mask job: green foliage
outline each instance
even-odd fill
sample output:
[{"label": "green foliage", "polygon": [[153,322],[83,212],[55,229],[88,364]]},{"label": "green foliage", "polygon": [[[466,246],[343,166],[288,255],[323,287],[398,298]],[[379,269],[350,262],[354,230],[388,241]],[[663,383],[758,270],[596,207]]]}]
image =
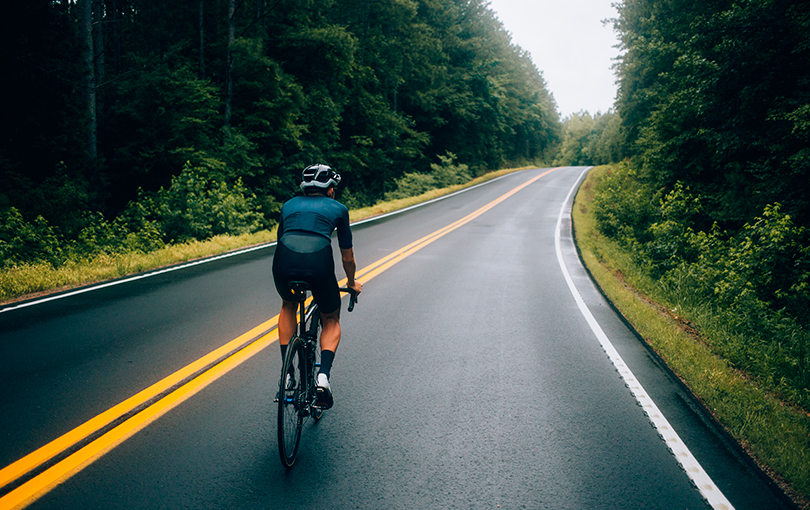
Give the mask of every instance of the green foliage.
[{"label": "green foliage", "polygon": [[387,201],[414,196],[417,196],[437,187],[433,176],[429,174],[413,173],[408,173],[396,180],[395,185],[396,187],[394,191],[386,193],[384,200]]},{"label": "green foliage", "polygon": [[709,296],[717,308],[718,320],[729,333],[716,341],[714,346],[736,366],[755,376],[772,388],[806,409],[810,406],[810,315],[806,306],[810,299],[810,237],[805,228],[796,226],[777,206],[766,206],[763,214],[733,237],[726,239],[717,231],[695,235],[693,244],[700,249],[700,256],[693,262],[684,262],[664,276],[666,282],[689,275],[685,280],[693,292]]},{"label": "green foliage", "polygon": [[554,166],[571,165],[590,165],[591,159],[588,148],[589,142],[594,133],[595,121],[587,112],[576,114],[563,120],[563,138],[559,152],[554,161]]},{"label": "green foliage", "polygon": [[787,313],[805,327],[810,327],[810,312],[807,306],[810,301],[810,236],[805,228],[796,226],[789,215],[782,213],[780,204],[765,207],[762,217],[758,217],[752,225],[746,224],[740,233],[730,241],[727,251],[720,257],[721,272],[714,292],[720,300],[737,308],[745,308],[741,303],[756,301],[769,308]]},{"label": "green foliage", "polygon": [[191,160],[195,162],[212,156],[221,143],[218,110],[219,106],[218,91],[210,82],[198,79],[185,61],[176,52],[161,58],[131,56],[133,71],[120,79],[116,85],[116,96],[127,99],[115,102],[111,119],[111,134],[109,157],[117,170],[112,178],[117,185],[140,187],[148,189],[168,184],[172,176],[178,173],[185,161]]},{"label": "green foliage", "polygon": [[472,179],[472,175],[470,174],[468,165],[464,164],[455,164],[456,158],[455,154],[448,152],[445,156],[439,155],[440,164],[432,163],[431,165],[432,175],[436,188],[443,188],[468,182]]},{"label": "green foliage", "polygon": [[227,177],[263,175],[265,167],[277,167],[284,164],[284,154],[300,151],[303,147],[307,127],[302,121],[303,105],[306,99],[302,88],[291,75],[285,72],[280,64],[266,55],[263,41],[258,39],[239,38],[236,42],[234,50],[235,68],[234,128],[226,142],[230,145],[224,150],[228,154],[233,153],[238,141],[245,145],[238,152],[242,161],[238,162],[231,155],[228,167],[237,170]]},{"label": "green foliage", "polygon": [[84,216],[84,227],[79,234],[78,240],[73,246],[73,253],[86,258],[103,253],[109,254],[138,252],[145,253],[162,248],[164,244],[162,240],[163,233],[157,223],[148,221],[138,221],[133,217],[122,216],[111,222],[107,221],[101,214],[88,212]]},{"label": "green foliage", "polygon": [[742,2],[703,2],[624,0],[614,25],[621,37],[623,54],[618,65],[619,91],[616,106],[627,141],[636,183],[604,184],[611,191],[624,195],[599,198],[600,231],[627,245],[672,302],[693,307],[705,328],[715,330],[711,347],[771,389],[808,409],[810,405],[808,346],[810,342],[808,238],[810,169],[810,67],[810,20],[806,6],[783,0],[762,0]]},{"label": "green foliage", "polygon": [[810,58],[810,20],[806,6],[785,0],[763,0],[740,2],[685,2],[678,0],[626,0],[618,6],[620,15],[614,24],[621,37],[624,53],[618,65],[619,87],[617,106],[630,147],[652,187],[670,189],[679,180],[702,198],[705,216],[729,228],[739,228],[770,204],[777,202],[802,226],[810,221],[808,190],[810,179],[810,132],[807,121],[810,102],[810,68],[805,64]]},{"label": "green foliage", "polygon": [[642,186],[638,176],[626,165],[619,165],[594,188],[593,211],[599,231],[630,249],[635,256],[637,264],[658,282],[663,300],[670,302],[684,314],[694,313],[693,320],[712,332],[712,347],[734,365],[755,377],[763,384],[806,409],[810,408],[810,313],[807,306],[810,301],[810,235],[806,228],[795,224],[791,216],[783,212],[780,205],[766,206],[761,215],[735,233],[723,232],[716,224],[709,228],[702,228],[702,200],[681,183],[676,183],[672,191],[657,200],[649,187]]},{"label": "green foliage", "polygon": [[54,228],[48,225],[47,221],[41,216],[36,217],[33,222],[26,222],[20,211],[12,207],[2,213],[0,217],[0,258],[3,268],[8,268],[20,263],[30,262],[43,259],[49,262],[58,262],[62,256],[62,240]]},{"label": "green foliage", "polygon": [[257,198],[238,180],[232,187],[225,183],[207,179],[200,175],[199,171],[187,164],[181,174],[173,178],[170,188],[160,190],[154,200],[154,208],[165,236],[170,242],[182,242],[192,239],[203,240],[217,235],[226,234],[236,235],[255,232],[261,229],[263,217],[255,202]]},{"label": "green foliage", "polygon": [[693,262],[700,253],[700,245],[694,241],[695,234],[693,230],[694,220],[702,209],[700,199],[690,194],[689,189],[684,187],[682,183],[677,182],[672,191],[662,198],[656,216],[658,220],[650,224],[645,237],[648,241],[644,247],[645,255],[653,261],[656,267],[665,271],[685,262]]},{"label": "green foliage", "polygon": [[3,213],[0,229],[0,257],[5,268],[19,264],[45,262],[57,267],[72,259],[88,259],[103,254],[147,253],[164,247],[165,243],[207,239],[220,234],[237,235],[256,232],[269,226],[262,211],[277,213],[281,205],[268,195],[259,200],[237,179],[233,186],[209,176],[225,166],[214,161],[209,167],[193,167],[188,163],[180,175],[172,179],[172,185],[153,194],[141,193],[139,200],[131,202],[123,213],[110,222],[100,212],[83,212],[73,223],[79,228],[74,238],[67,238],[40,216],[28,223],[17,209],[11,208]]},{"label": "green foliage", "polygon": [[[511,162],[535,163],[549,160],[560,139],[559,117],[545,81],[525,51],[516,46],[484,0],[399,0],[391,2],[328,1],[260,2],[226,20],[227,0],[206,0],[202,21],[195,1],[160,5],[143,0],[93,2],[94,60],[91,73],[82,60],[82,35],[73,2],[15,2],[4,19],[14,20],[0,34],[2,44],[0,82],[11,100],[3,102],[0,144],[0,209],[14,208],[31,223],[2,248],[21,260],[60,259],[131,250],[147,250],[162,243],[272,227],[282,203],[298,192],[296,179],[302,167],[319,160],[335,167],[343,176],[342,198],[355,206],[373,205],[400,180],[403,193],[452,184]],[[95,125],[83,93],[95,92]],[[234,21],[235,41],[228,42],[228,21]],[[95,152],[90,145],[92,124],[97,127]],[[28,256],[8,243],[31,246]],[[53,249],[49,229],[62,248]]]},{"label": "green foliage", "polygon": [[[43,218],[47,218],[49,223],[57,227],[68,238],[75,236],[77,232],[83,228],[83,212],[92,207],[93,199],[97,199],[97,191],[93,192],[91,183],[81,175],[69,175],[64,164],[60,162],[57,172],[44,180],[41,185],[28,191],[30,199],[39,204],[38,210]],[[34,215],[30,211],[26,211],[28,217]]]},{"label": "green foliage", "polygon": [[3,213],[0,228],[0,258],[4,269],[19,265],[44,263],[52,267],[60,267],[70,260],[85,259],[104,253],[110,254],[115,253],[149,252],[163,247],[162,232],[156,222],[146,221],[132,214],[123,215],[112,222],[107,221],[99,212],[85,212],[74,223],[81,226],[75,239],[69,240],[40,216],[30,222],[26,221],[18,210],[11,208]]},{"label": "green foliage", "polygon": [[645,234],[657,212],[653,204],[655,199],[648,188],[642,185],[633,169],[625,164],[619,164],[596,187],[594,199],[594,213],[598,228],[603,234],[616,239],[626,246],[633,246],[645,240]]},{"label": "green foliage", "polygon": [[443,156],[439,156],[440,164],[431,163],[431,174],[409,173],[396,180],[394,191],[385,194],[386,201],[417,196],[433,189],[443,188],[466,183],[473,179],[466,164],[455,164],[456,156],[450,152]]},{"label": "green foliage", "polygon": [[624,142],[620,128],[620,117],[611,111],[606,114],[598,114],[592,117],[588,112],[581,112],[570,116],[563,120],[563,135],[561,143],[553,164],[557,166],[589,166],[616,163],[622,159]]},{"label": "green foliage", "polygon": [[594,134],[590,140],[588,147],[588,153],[591,158],[590,165],[600,165],[613,163],[617,163],[623,159],[625,154],[625,141],[624,134],[621,128],[621,116],[617,113],[612,111],[595,117],[596,122],[594,128]]}]

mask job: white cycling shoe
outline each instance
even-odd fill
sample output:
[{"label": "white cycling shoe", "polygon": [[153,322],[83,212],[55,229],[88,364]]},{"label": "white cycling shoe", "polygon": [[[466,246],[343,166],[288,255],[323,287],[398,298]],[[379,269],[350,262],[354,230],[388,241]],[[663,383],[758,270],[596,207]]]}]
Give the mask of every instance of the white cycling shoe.
[{"label": "white cycling shoe", "polygon": [[[293,376],[287,373],[285,380],[285,390],[288,391],[294,390],[296,386],[295,380]],[[278,402],[280,397],[280,392],[277,392],[273,402]]]},{"label": "white cycling shoe", "polygon": [[325,374],[319,373],[317,378],[316,391],[316,406],[327,410],[333,406],[333,399],[331,389],[328,378]]}]

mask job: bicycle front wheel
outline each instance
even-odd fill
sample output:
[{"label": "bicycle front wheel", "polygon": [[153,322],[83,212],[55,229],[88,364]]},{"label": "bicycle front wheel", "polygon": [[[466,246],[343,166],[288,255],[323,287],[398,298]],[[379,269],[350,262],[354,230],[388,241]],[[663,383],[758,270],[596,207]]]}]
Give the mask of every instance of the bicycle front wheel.
[{"label": "bicycle front wheel", "polygon": [[289,343],[284,361],[279,384],[278,415],[278,435],[279,449],[281,461],[285,468],[289,468],[294,464],[298,450],[303,422],[303,411],[306,404],[306,384],[305,379],[306,361],[303,343],[300,337],[296,336]]}]

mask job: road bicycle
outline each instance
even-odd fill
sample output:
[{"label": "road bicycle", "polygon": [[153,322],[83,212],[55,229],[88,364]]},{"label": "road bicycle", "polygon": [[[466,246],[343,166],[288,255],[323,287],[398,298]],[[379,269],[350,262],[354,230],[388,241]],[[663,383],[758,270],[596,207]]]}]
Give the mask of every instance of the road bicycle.
[{"label": "road bicycle", "polygon": [[[321,325],[321,316],[314,301],[306,306],[307,294],[310,290],[307,282],[295,281],[289,284],[298,303],[299,322],[296,333],[289,342],[283,362],[277,398],[278,406],[278,436],[280,459],[285,468],[290,468],[294,464],[298,451],[303,425],[310,416],[317,422],[325,410],[317,405],[316,385],[317,369],[320,365],[320,350],[318,346],[319,332]],[[353,311],[357,298],[356,293],[351,288],[340,288],[341,292],[350,293],[349,312]]]}]

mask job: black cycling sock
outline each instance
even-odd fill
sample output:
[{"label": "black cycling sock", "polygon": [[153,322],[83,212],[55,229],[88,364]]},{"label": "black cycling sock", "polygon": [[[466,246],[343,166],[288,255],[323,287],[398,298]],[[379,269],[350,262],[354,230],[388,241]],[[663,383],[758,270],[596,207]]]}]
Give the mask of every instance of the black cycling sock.
[{"label": "black cycling sock", "polygon": [[282,364],[285,358],[288,346],[288,344],[283,344],[279,343],[281,354]]},{"label": "black cycling sock", "polygon": [[323,350],[321,352],[321,364],[319,372],[324,374],[329,378],[331,370],[335,355],[335,351]]}]

